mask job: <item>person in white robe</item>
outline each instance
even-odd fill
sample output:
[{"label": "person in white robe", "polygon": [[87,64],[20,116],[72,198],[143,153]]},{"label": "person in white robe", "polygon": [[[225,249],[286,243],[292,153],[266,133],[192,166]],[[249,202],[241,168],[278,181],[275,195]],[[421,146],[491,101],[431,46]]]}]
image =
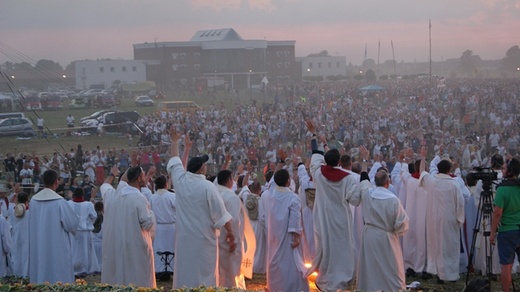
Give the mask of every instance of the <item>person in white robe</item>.
[{"label": "person in white robe", "polygon": [[364,180],[360,185],[363,210],[363,216],[365,225],[359,259],[359,264],[357,282],[357,289],[364,291],[393,291],[406,290],[403,256],[398,236],[402,236],[408,229],[409,219],[400,201],[393,193],[388,190],[389,182],[389,174],[384,170],[379,170],[375,176],[375,182],[376,188],[372,188],[372,186],[368,180]]},{"label": "person in white robe", "polygon": [[[221,170],[217,175],[217,188],[221,196],[227,211],[232,217],[232,226],[235,237],[236,249],[232,252],[224,248],[219,249],[219,286],[229,288],[246,289],[244,276],[241,272],[242,255],[243,251],[244,230],[246,222],[242,202],[238,196],[232,191],[233,181],[233,173],[228,170]],[[221,236],[219,236],[219,246],[226,246],[226,230],[223,226],[220,230]]]},{"label": "person in white robe", "polygon": [[337,149],[330,150],[324,155],[318,151],[315,132],[315,127],[312,121],[307,121],[307,128],[313,135],[311,142],[313,153],[310,166],[310,173],[316,187],[316,194],[313,213],[316,248],[316,255],[307,274],[317,271],[316,285],[323,290],[347,290],[349,283],[355,277],[356,264],[356,254],[352,223],[352,214],[349,204],[357,206],[360,201],[353,196],[357,183],[353,176],[339,168],[340,154]]},{"label": "person in white robe", "polygon": [[288,170],[282,169],[275,172],[273,178],[276,185],[271,190],[268,203],[268,223],[269,227],[267,237],[268,246],[267,251],[267,286],[270,291],[309,291],[309,287],[304,268],[299,263],[303,263],[302,257],[301,240],[301,235],[303,230],[301,220],[301,205],[298,195],[293,192],[289,189],[290,181],[290,176]]},{"label": "person in white robe", "polygon": [[10,210],[9,221],[12,227],[12,233],[13,247],[11,251],[11,258],[13,275],[19,277],[29,277],[29,224],[28,195],[27,193],[21,192],[16,195],[17,204],[14,209]]},{"label": "person in white robe", "polygon": [[[419,179],[419,185],[425,188],[428,202],[426,231],[433,236],[428,236],[427,243],[427,272],[438,276],[440,281],[455,281],[459,279],[459,270],[461,241],[460,230],[465,221],[464,213],[464,207],[465,201],[460,187],[457,181],[449,175],[452,166],[451,161],[445,160],[441,160],[437,165],[438,172],[435,176],[424,171],[425,164],[423,159],[421,159],[421,175]],[[423,146],[421,153],[422,158],[426,155],[426,151]]]},{"label": "person in white robe", "polygon": [[[235,249],[235,241],[232,226],[232,217],[227,211],[215,185],[205,179],[207,169],[206,162],[210,158],[206,156],[198,157],[192,157],[188,162],[186,171],[179,156],[178,142],[180,135],[174,125],[170,129],[171,148],[170,153],[171,157],[167,165],[168,172],[172,178],[172,183],[176,191],[177,215],[174,266],[173,288],[207,286],[219,286],[218,259],[218,248],[227,249],[232,253]],[[226,237],[227,246],[218,246],[218,239],[221,226],[226,228]]]},{"label": "person in white robe", "polygon": [[[141,287],[156,288],[156,282],[154,264],[154,256],[152,242],[153,233],[155,230],[155,217],[145,196],[140,192],[140,188],[144,186],[146,182],[144,172],[140,166],[136,166],[128,169],[125,176],[121,179],[127,179],[127,184],[121,188],[120,193],[116,203],[110,210],[115,217],[114,222],[115,226],[109,228],[114,233],[113,240],[109,243],[114,245],[108,250],[114,252],[113,257],[115,264],[111,264],[115,269],[115,275],[112,276],[114,281],[107,284],[126,285],[132,284]],[[102,274],[108,273],[104,262]],[[107,256],[105,250],[103,250],[103,257]],[[105,213],[108,214],[109,210],[105,208]]]},{"label": "person in white robe", "polygon": [[[360,202],[358,206],[351,205],[349,206],[351,210],[353,218],[353,235],[355,244],[356,256],[356,268],[358,265],[358,258],[360,249],[364,225],[362,214],[362,202]],[[359,183],[360,179],[361,163],[357,162],[352,163],[352,158],[348,155],[342,155],[340,159],[341,168],[347,172],[354,177],[356,184]]]},{"label": "person in white robe", "polygon": [[[402,161],[402,165],[400,175],[402,183],[401,187],[405,190],[407,198],[405,208],[406,213],[410,219],[409,229],[403,237],[403,251],[405,270],[411,269],[415,273],[421,273],[426,271],[427,249],[427,245],[426,240],[427,236],[426,231],[426,225],[427,219],[426,215],[428,206],[427,203],[427,195],[424,188],[419,186],[420,169],[420,160],[418,160],[410,166]],[[412,173],[409,172],[412,167]]]},{"label": "person in white robe", "polygon": [[72,239],[74,270],[75,275],[81,278],[86,276],[86,275],[101,271],[95,251],[93,243],[93,237],[92,232],[94,228],[93,224],[97,216],[92,202],[88,201],[84,201],[84,192],[82,188],[76,188],[74,191],[72,200],[68,201],[67,202],[78,216],[80,221],[78,228]]},{"label": "person in white robe", "polygon": [[10,276],[13,270],[9,267],[10,263],[10,255],[13,248],[13,242],[11,234],[11,226],[9,222],[2,216],[0,216],[0,246],[1,250],[0,263],[0,277]]},{"label": "person in white robe", "polygon": [[266,235],[262,224],[260,224],[259,218],[261,213],[263,213],[263,208],[261,204],[261,194],[262,186],[258,180],[254,180],[252,184],[246,187],[246,200],[244,203],[244,207],[246,208],[248,217],[255,236],[255,247],[256,245],[254,256],[253,273],[266,274]]},{"label": "person in white robe", "polygon": [[53,170],[48,170],[44,172],[42,177],[45,188],[32,197],[30,202],[29,231],[29,277],[31,283],[42,284],[46,282],[55,283],[59,281],[63,283],[74,283],[73,252],[71,244],[70,236],[76,232],[79,224],[79,218],[64,198],[59,195],[54,191],[58,186],[58,173]]},{"label": "person in white robe", "polygon": [[306,167],[304,163],[299,163],[297,172],[299,183],[299,192],[300,203],[302,207],[303,239],[302,243],[304,257],[304,261],[308,263],[312,262],[316,254],[315,245],[314,235],[313,216],[313,210],[314,198],[307,198],[308,195],[312,197],[312,193],[315,192],[315,187],[313,182],[308,174]]},{"label": "person in white robe", "polygon": [[[116,165],[112,167],[110,174],[106,177],[105,181],[100,188],[104,206],[104,218],[102,228],[104,234],[102,242],[102,266],[101,282],[113,285],[121,281],[117,278],[116,267],[116,263],[118,259],[116,257],[116,252],[119,247],[116,244],[116,230],[118,227],[119,219],[116,215],[116,210],[121,199],[121,193],[123,188],[128,185],[126,176],[128,169],[120,177],[117,189],[114,189],[111,185],[118,174],[118,167]],[[137,153],[131,154],[136,158],[131,161],[137,161]]]},{"label": "person in white robe", "polygon": [[157,223],[157,227],[153,244],[155,259],[155,269],[156,273],[163,272],[173,272],[172,262],[168,265],[161,261],[161,257],[156,254],[159,252],[169,252],[174,253],[175,243],[176,202],[175,193],[168,190],[168,179],[164,176],[159,176],[154,180],[156,191],[150,198],[150,202],[151,208],[155,215]]},{"label": "person in white robe", "polygon": [[[453,163],[449,173],[448,173],[457,183],[460,189],[464,199],[465,208],[464,209],[468,208],[468,204],[471,194],[464,181],[461,176],[462,174],[458,164],[452,157],[445,156],[445,160],[449,160]],[[463,225],[460,230],[461,244],[459,270],[460,273],[463,273],[467,271],[468,263],[468,247],[467,232],[467,226]],[[437,165],[441,160],[441,158],[444,148],[442,144],[439,150],[439,154],[434,157],[430,163],[429,172],[430,174],[434,175],[438,173]],[[465,211],[465,222],[468,222]],[[469,206],[473,208],[473,205]]]}]

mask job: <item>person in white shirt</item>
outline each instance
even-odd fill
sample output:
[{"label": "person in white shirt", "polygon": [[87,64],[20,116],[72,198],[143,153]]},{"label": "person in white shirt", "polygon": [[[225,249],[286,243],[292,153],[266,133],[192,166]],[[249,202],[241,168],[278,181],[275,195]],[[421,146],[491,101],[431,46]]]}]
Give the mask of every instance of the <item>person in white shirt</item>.
[{"label": "person in white shirt", "polygon": [[74,121],[75,121],[74,117],[70,114],[66,117],[66,120],[68,128],[73,128],[74,126]]},{"label": "person in white shirt", "polygon": [[149,199],[152,211],[155,213],[157,225],[153,246],[155,258],[155,269],[156,273],[163,272],[173,272],[173,267],[165,264],[161,261],[161,257],[156,254],[159,252],[169,252],[174,253],[175,247],[175,233],[176,211],[176,202],[175,193],[168,189],[168,179],[164,176],[159,176],[154,180],[156,191]]}]

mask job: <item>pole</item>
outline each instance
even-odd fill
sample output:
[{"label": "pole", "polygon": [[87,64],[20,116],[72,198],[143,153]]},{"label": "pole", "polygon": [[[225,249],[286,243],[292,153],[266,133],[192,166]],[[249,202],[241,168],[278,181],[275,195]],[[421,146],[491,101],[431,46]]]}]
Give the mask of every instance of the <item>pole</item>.
[{"label": "pole", "polygon": [[432,79],[432,57],[431,40],[431,18],[429,21],[429,75],[430,87],[430,91],[431,93]]},{"label": "pole", "polygon": [[396,77],[397,79],[396,68],[395,54],[394,49],[393,42],[391,39],[391,44],[393,59],[394,74]]}]

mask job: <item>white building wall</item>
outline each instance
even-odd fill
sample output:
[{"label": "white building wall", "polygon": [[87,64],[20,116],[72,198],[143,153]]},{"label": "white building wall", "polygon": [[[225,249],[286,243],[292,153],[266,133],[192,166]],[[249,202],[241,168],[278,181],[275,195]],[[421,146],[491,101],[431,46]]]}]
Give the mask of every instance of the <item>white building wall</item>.
[{"label": "white building wall", "polygon": [[90,86],[96,84],[104,84],[106,88],[110,88],[115,80],[120,80],[122,84],[128,83],[127,84],[147,81],[146,76],[146,61],[140,60],[99,60],[95,61],[75,61],[76,87],[78,89],[89,89]]},{"label": "white building wall", "polygon": [[302,57],[298,58],[302,63],[302,77],[311,76],[321,76],[325,79],[327,76],[334,75],[346,75],[346,56],[322,56],[318,57]]}]

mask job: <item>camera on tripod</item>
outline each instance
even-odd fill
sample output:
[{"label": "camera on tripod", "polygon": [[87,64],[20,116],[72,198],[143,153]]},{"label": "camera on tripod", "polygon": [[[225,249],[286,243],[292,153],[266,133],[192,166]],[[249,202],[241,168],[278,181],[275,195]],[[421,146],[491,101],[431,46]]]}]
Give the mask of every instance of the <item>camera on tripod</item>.
[{"label": "camera on tripod", "polygon": [[491,168],[474,167],[472,171],[470,172],[475,180],[481,180],[483,184],[483,192],[481,192],[485,195],[491,195],[491,186],[493,182],[494,181],[498,180],[498,173],[496,172]]},{"label": "camera on tripod", "polygon": [[472,171],[470,172],[473,174],[474,178],[478,180],[482,180],[484,182],[490,182],[490,183],[498,179],[498,177],[497,172],[493,171],[493,169],[491,168],[474,167]]}]

